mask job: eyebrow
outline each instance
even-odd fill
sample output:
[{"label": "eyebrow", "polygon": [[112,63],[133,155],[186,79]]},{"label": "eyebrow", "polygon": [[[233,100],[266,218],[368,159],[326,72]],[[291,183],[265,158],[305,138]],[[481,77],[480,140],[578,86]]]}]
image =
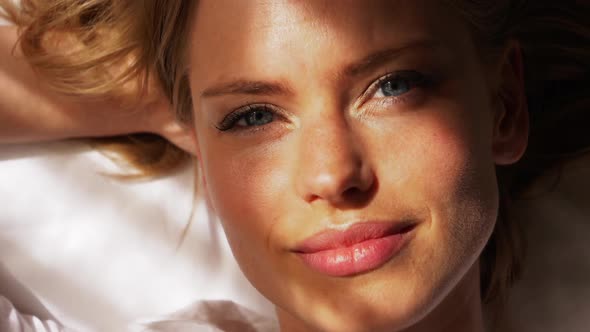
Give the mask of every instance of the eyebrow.
[{"label": "eyebrow", "polygon": [[225,83],[209,88],[202,93],[201,98],[221,96],[231,94],[262,95],[288,95],[293,94],[292,90],[286,85],[280,82],[260,81],[255,81],[240,79],[227,83]]},{"label": "eyebrow", "polygon": [[[238,79],[233,81],[219,84],[207,89],[201,94],[201,98],[207,98],[233,94],[238,95],[272,96],[279,95],[285,96],[294,94],[293,90],[285,83],[278,81],[259,81],[243,79]],[[389,62],[410,49],[423,48],[436,48],[436,43],[426,40],[408,44],[402,47],[390,48],[378,51],[368,55],[360,60],[348,65],[340,72],[338,77],[355,77],[367,72],[369,72]]]},{"label": "eyebrow", "polygon": [[384,49],[370,54],[359,61],[357,61],[345,67],[342,71],[341,76],[350,77],[355,77],[380,67],[398,57],[405,52],[410,50],[422,48],[427,49],[431,49],[433,50],[437,48],[437,43],[429,40],[422,40],[416,42],[410,43],[400,47]]}]

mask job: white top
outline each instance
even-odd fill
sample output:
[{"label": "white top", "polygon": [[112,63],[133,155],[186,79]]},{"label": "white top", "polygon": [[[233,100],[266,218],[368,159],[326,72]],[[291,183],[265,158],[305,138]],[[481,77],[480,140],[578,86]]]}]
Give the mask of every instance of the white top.
[{"label": "white top", "polygon": [[[156,319],[146,319],[130,324],[129,330],[139,332],[246,332],[250,331],[263,332],[278,332],[278,326],[275,320],[258,314],[248,309],[229,301],[200,301],[177,313]],[[0,332],[75,332],[52,319],[43,320],[31,315],[21,313],[4,297],[0,295]]]}]

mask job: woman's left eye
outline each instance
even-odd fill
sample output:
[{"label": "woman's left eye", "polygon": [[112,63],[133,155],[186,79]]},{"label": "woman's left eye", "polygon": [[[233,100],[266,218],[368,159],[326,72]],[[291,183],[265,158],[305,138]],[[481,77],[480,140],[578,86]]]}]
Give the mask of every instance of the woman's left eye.
[{"label": "woman's left eye", "polygon": [[378,98],[399,97],[411,91],[414,87],[423,85],[426,81],[425,76],[417,72],[411,71],[406,72],[402,72],[388,75],[378,80],[374,89],[374,97]]},{"label": "woman's left eye", "polygon": [[399,96],[407,92],[411,89],[411,84],[405,79],[389,79],[380,84],[378,92],[384,97],[392,97]]}]

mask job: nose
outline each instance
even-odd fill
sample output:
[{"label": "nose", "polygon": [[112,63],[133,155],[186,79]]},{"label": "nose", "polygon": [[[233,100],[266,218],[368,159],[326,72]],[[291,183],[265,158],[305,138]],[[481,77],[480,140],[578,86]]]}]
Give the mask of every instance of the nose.
[{"label": "nose", "polygon": [[362,145],[343,117],[333,117],[329,119],[323,119],[306,130],[302,130],[299,152],[298,178],[296,187],[299,194],[306,202],[324,201],[332,205],[351,205],[361,204],[370,198],[370,195],[375,183],[375,175],[362,149]]}]

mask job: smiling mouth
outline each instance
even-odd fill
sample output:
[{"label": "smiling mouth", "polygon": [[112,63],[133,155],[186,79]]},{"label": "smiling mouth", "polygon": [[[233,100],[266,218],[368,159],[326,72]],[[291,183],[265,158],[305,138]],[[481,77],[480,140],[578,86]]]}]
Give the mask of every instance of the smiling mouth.
[{"label": "smiling mouth", "polygon": [[319,233],[303,241],[293,251],[303,262],[306,266],[319,273],[335,277],[342,277],[355,275],[377,269],[389,261],[400,252],[410,239],[416,226],[414,222],[366,222],[354,224],[345,231],[328,230]]}]

